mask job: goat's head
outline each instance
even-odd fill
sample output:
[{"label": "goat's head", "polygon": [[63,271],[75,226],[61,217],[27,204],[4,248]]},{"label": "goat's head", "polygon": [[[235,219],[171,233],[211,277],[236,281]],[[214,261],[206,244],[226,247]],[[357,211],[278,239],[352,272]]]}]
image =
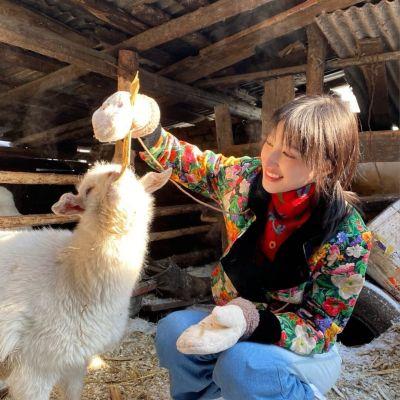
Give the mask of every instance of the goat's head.
[{"label": "goat's head", "polygon": [[124,173],[120,177],[121,166],[117,164],[103,163],[96,163],[84,176],[77,188],[78,194],[66,193],[61,196],[58,202],[52,206],[52,210],[55,214],[62,215],[66,215],[81,214],[85,212],[96,215],[106,209],[111,210],[123,207],[128,213],[129,210],[136,211],[134,207],[146,202],[137,201],[146,198],[150,198],[148,194],[153,192],[162,187],[167,182],[171,175],[171,169],[167,170],[160,173],[150,172],[138,179],[130,168],[127,168]]}]

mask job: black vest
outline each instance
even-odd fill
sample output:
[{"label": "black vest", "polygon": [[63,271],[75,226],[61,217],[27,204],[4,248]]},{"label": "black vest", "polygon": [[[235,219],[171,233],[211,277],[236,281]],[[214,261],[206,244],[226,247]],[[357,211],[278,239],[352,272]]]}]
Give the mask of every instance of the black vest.
[{"label": "black vest", "polygon": [[298,229],[281,245],[276,254],[274,261],[270,261],[261,251],[257,244],[266,224],[266,212],[270,199],[270,195],[262,186],[262,174],[260,173],[251,184],[249,195],[249,208],[256,214],[256,219],[243,235],[235,241],[227,255],[220,260],[225,272],[231,280],[239,295],[254,302],[268,302],[265,292],[291,288],[310,280],[310,269],[307,261],[317,247],[321,245],[325,233],[322,224],[324,213],[326,209],[325,201],[320,200],[307,221]]}]

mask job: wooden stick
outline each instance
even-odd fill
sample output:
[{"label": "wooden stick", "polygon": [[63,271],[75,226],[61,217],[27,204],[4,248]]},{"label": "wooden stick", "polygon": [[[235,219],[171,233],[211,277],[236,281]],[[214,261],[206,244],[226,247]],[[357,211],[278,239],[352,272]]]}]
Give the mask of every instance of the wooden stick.
[{"label": "wooden stick", "polygon": [[60,185],[74,185],[78,183],[80,179],[78,175],[59,174],[51,173],[38,173],[22,172],[4,171],[0,171],[0,184],[37,184]]},{"label": "wooden stick", "polygon": [[[118,73],[118,90],[130,92],[131,85],[133,77],[138,70],[139,62],[137,53],[127,50],[119,50],[118,66],[119,64]],[[128,134],[129,138],[118,141],[115,145],[115,151],[113,159],[113,162],[121,164],[123,162],[124,148],[124,140],[130,140],[130,136]]]}]

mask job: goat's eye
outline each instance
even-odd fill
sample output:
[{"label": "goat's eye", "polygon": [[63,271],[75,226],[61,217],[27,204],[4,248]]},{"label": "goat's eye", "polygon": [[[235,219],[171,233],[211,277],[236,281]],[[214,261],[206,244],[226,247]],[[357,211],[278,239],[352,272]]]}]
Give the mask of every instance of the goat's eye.
[{"label": "goat's eye", "polygon": [[93,189],[93,187],[90,187],[86,189],[85,195],[88,196]]}]

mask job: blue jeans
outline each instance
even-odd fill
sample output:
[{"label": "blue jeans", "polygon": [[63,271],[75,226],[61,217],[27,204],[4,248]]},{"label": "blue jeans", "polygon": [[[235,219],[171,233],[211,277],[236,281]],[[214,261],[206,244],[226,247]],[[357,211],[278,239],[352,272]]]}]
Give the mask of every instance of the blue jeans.
[{"label": "blue jeans", "polygon": [[176,350],[176,340],[187,327],[197,323],[209,314],[204,311],[185,310],[171,313],[157,324],[156,346],[161,366],[169,370],[171,393],[172,398],[176,400],[215,399],[222,397],[227,400],[254,400],[258,399],[281,400],[312,400],[317,392],[325,393],[333,386],[340,374],[341,359],[335,346],[328,353],[310,356],[302,356],[277,346],[243,341],[238,343],[231,348],[218,354],[206,355],[185,355]]}]

